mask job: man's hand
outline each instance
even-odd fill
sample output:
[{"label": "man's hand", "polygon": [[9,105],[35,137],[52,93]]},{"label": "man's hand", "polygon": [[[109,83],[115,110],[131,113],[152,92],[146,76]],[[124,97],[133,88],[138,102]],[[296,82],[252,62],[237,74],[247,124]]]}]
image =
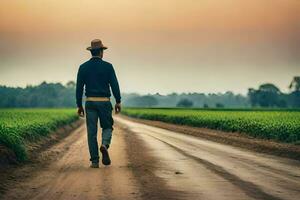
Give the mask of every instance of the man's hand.
[{"label": "man's hand", "polygon": [[84,111],[83,107],[78,107],[78,108],[77,112],[80,117],[84,117]]},{"label": "man's hand", "polygon": [[121,103],[116,103],[115,106],[115,114],[117,114],[121,112]]}]

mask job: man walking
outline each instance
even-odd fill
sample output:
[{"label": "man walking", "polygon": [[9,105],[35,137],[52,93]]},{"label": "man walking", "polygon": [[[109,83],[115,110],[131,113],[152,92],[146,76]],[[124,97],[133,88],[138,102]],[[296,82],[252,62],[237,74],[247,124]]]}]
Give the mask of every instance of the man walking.
[{"label": "man walking", "polygon": [[92,58],[80,66],[77,74],[76,95],[76,101],[78,109],[78,114],[83,117],[84,115],[84,110],[82,106],[82,101],[83,89],[85,85],[86,102],[85,103],[86,119],[87,131],[91,165],[92,168],[99,168],[99,157],[97,137],[97,130],[98,118],[100,121],[100,125],[102,129],[102,143],[100,149],[102,156],[102,163],[109,166],[111,162],[108,151],[111,142],[113,127],[113,123],[112,112],[113,108],[110,99],[110,86],[116,101],[115,112],[117,115],[121,110],[121,98],[118,81],[112,64],[102,60],[104,50],[107,49],[98,38],[91,42],[91,46],[86,49],[92,53]]}]

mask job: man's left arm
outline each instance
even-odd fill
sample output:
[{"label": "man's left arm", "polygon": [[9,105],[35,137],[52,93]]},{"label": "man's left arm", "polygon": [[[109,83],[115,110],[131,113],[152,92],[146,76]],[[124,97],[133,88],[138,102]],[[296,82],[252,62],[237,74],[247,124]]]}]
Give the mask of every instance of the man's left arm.
[{"label": "man's left arm", "polygon": [[110,77],[110,85],[113,93],[113,97],[114,96],[116,101],[115,110],[116,114],[120,112],[121,110],[121,96],[119,86],[118,80],[114,69],[112,65],[112,69]]}]

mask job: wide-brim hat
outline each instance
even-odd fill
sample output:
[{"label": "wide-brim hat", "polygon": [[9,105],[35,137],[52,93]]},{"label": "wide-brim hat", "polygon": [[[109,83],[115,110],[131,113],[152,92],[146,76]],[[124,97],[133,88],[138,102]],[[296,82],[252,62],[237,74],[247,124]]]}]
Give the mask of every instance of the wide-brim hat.
[{"label": "wide-brim hat", "polygon": [[108,48],[107,47],[103,45],[101,40],[97,39],[95,39],[91,41],[91,46],[86,48],[87,50],[102,49],[104,50]]}]

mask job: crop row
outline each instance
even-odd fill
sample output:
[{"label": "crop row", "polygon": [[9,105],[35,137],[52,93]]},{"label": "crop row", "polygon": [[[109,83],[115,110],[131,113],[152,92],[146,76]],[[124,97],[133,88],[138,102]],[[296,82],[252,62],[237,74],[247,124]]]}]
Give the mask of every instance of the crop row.
[{"label": "crop row", "polygon": [[34,141],[42,137],[47,135],[59,127],[73,122],[78,119],[75,111],[70,109],[0,109],[0,144],[5,146],[12,150],[15,153],[18,160],[24,160],[27,158],[26,147],[26,141]]}]

